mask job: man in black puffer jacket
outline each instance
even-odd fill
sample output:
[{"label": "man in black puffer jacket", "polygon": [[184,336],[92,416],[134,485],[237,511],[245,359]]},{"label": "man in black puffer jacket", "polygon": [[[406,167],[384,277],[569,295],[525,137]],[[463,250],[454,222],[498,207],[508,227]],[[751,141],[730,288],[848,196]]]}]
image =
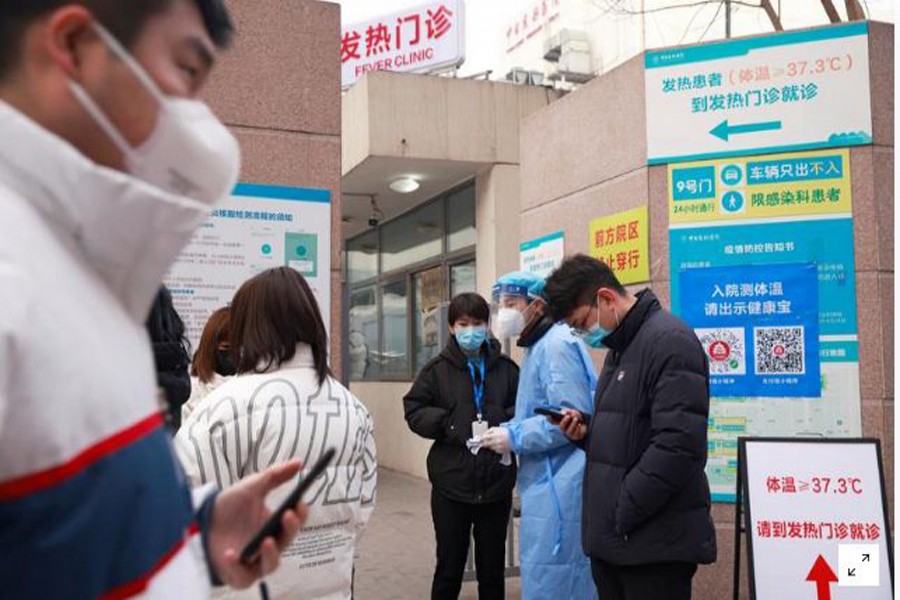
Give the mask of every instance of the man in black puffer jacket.
[{"label": "man in black puffer jacket", "polygon": [[468,293],[453,298],[448,310],[448,320],[452,337],[440,355],[422,369],[404,400],[405,417],[411,430],[422,437],[435,440],[428,455],[427,470],[433,487],[431,501],[437,546],[437,561],[432,588],[431,600],[455,600],[459,596],[471,534],[474,538],[479,600],[503,600],[506,534],[516,473],[515,460],[480,447],[474,437],[513,418],[518,382],[518,366],[501,352],[499,342],[488,335],[489,306],[480,295]]},{"label": "man in black puffer jacket", "polygon": [[548,280],[544,292],[555,318],[565,320],[593,347],[605,346],[609,350],[599,379],[593,416],[587,424],[578,412],[569,410],[560,425],[567,437],[587,451],[583,496],[582,538],[584,551],[591,557],[595,582],[601,600],[690,600],[691,581],[698,564],[709,564],[716,560],[716,536],[710,513],[710,491],[705,473],[709,403],[708,364],[704,350],[691,328],[662,308],[653,293],[647,289],[634,296],[626,291],[606,264],[581,254],[567,259]]}]

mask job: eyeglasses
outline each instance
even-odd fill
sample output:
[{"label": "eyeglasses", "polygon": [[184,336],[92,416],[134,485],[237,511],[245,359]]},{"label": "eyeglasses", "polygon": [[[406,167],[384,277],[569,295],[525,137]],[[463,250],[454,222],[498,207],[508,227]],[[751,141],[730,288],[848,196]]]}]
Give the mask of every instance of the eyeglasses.
[{"label": "eyeglasses", "polygon": [[592,305],[582,319],[578,319],[584,324],[578,326],[570,325],[572,331],[575,335],[582,336],[587,336],[590,332],[585,323],[583,322],[589,319],[594,307]]}]

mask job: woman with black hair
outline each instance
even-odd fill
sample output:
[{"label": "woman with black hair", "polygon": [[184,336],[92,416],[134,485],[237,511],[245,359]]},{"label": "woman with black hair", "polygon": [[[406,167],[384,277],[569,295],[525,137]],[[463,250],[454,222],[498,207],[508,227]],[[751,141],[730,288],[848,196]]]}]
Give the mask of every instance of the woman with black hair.
[{"label": "woman with black hair", "polygon": [[443,351],[422,369],[404,400],[405,416],[411,431],[434,441],[426,462],[432,487],[431,507],[437,545],[437,560],[432,587],[431,600],[456,600],[459,596],[471,535],[474,539],[479,600],[502,600],[505,596],[505,543],[516,473],[515,459],[480,447],[480,437],[489,428],[510,420],[514,416],[519,370],[515,363],[501,351],[499,342],[488,333],[489,305],[479,294],[467,293],[453,297],[448,310],[448,325],[452,336]]},{"label": "woman with black hair", "polygon": [[[264,271],[240,286],[230,307],[230,341],[237,375],[204,398],[185,421],[174,443],[192,486],[212,482],[226,489],[242,478],[280,462],[300,458],[305,466],[313,464],[328,447],[338,452],[323,477],[318,479],[304,497],[311,509],[304,533],[283,555],[284,566],[267,579],[272,598],[302,598],[326,600],[350,600],[354,549],[375,505],[376,461],[372,420],[366,408],[332,376],[327,359],[328,337],[317,303],[305,279],[292,268],[282,267]],[[273,492],[276,501],[287,496],[293,483]],[[253,591],[228,594],[228,598],[258,598]]]}]

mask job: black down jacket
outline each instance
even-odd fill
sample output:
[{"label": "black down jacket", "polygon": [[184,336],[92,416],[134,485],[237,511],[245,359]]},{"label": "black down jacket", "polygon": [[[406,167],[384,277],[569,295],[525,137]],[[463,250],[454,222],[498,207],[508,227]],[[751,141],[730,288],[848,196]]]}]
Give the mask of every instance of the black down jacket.
[{"label": "black down jacket", "polygon": [[[511,494],[516,478],[515,457],[511,466],[500,465],[501,455],[483,448],[474,456],[466,446],[466,440],[472,436],[472,423],[476,418],[473,383],[466,358],[453,336],[450,341],[440,354],[423,368],[404,398],[405,417],[411,430],[422,437],[435,440],[427,457],[427,468],[430,481],[437,492],[451,500],[473,504],[496,502]],[[513,418],[518,381],[518,368],[512,360],[501,353],[499,343],[493,337],[481,347],[485,360],[484,407],[483,419],[492,427]]]},{"label": "black down jacket", "polygon": [[634,565],[675,561],[706,564],[716,560],[716,534],[710,514],[711,502],[708,482],[704,470],[707,457],[707,426],[709,407],[708,366],[706,355],[693,331],[684,322],[662,309],[654,294],[646,289],[638,295],[638,302],[603,343],[610,349],[600,374],[593,416],[584,445],[587,455],[583,492],[582,534],[584,551],[590,556],[616,565]]}]

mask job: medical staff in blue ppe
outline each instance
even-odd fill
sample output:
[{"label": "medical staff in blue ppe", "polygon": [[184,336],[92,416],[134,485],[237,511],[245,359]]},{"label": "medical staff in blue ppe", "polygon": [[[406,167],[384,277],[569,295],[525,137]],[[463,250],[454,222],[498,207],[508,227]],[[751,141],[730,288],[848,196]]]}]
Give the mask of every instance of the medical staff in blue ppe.
[{"label": "medical staff in blue ppe", "polygon": [[499,453],[515,452],[519,459],[518,491],[521,499],[520,556],[523,600],[571,599],[588,600],[597,598],[589,561],[582,551],[581,536],[582,481],[585,464],[585,453],[568,442],[558,427],[533,411],[540,406],[560,406],[577,409],[587,414],[593,414],[593,395],[597,382],[596,371],[584,344],[565,323],[555,323],[545,310],[545,304],[540,295],[545,281],[532,273],[513,272],[500,277],[493,289],[494,313],[492,319],[494,335],[500,339],[518,338],[517,345],[525,348],[513,420],[488,430],[482,438],[482,446]]}]

